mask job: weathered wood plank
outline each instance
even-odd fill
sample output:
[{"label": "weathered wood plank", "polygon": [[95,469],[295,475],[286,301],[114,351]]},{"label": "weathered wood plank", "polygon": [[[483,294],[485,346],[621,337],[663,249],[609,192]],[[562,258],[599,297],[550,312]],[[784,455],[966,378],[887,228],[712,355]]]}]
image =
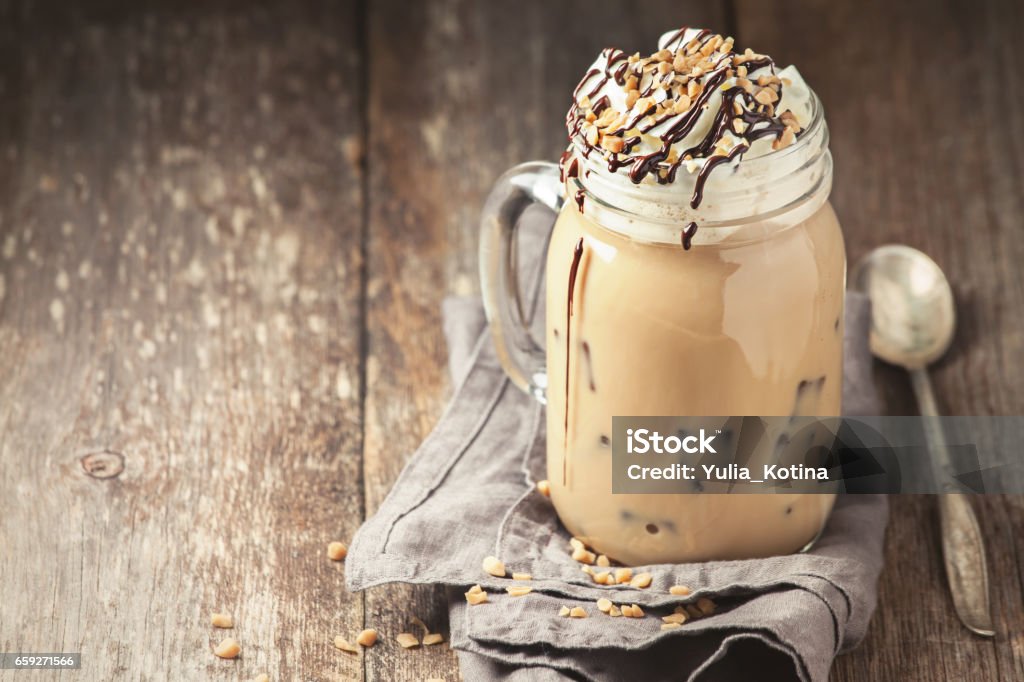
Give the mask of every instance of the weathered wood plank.
[{"label": "weathered wood plank", "polygon": [[[681,23],[722,25],[719,6],[694,2],[645,3],[643,11],[616,2],[496,3],[449,0],[429,3],[374,2],[370,4],[369,64],[369,143],[368,335],[365,468],[367,511],[371,514],[379,505],[410,454],[433,427],[447,398],[446,352],[440,324],[440,302],[446,294],[477,291],[477,221],[482,202],[493,181],[512,164],[535,159],[556,160],[565,143],[564,117],[573,87],[603,46],[614,45],[630,50],[650,49],[661,32]],[[436,590],[390,587],[370,591],[367,598],[367,622],[408,623],[408,614],[416,612],[435,628],[447,620],[442,592]],[[419,680],[436,675],[456,680],[456,659],[446,648],[395,655],[391,648],[377,647],[366,658],[369,679]]]},{"label": "weathered wood plank", "polygon": [[[0,249],[0,651],[83,651],[84,670],[46,678],[74,680],[249,679],[264,671],[276,679],[350,679],[361,676],[361,661],[332,648],[332,635],[359,628],[362,600],[341,590],[343,568],[323,556],[327,540],[351,535],[362,518],[359,322],[361,197],[357,172],[346,162],[345,143],[361,129],[353,4],[316,2],[237,11],[220,2],[143,9],[129,3],[89,10],[50,3],[3,5],[0,21]],[[82,455],[105,451],[123,455],[123,472],[109,479],[83,470]],[[237,662],[215,659],[210,647],[228,633],[241,641],[243,654]],[[233,613],[238,626],[229,633],[211,629],[208,614],[217,609]],[[0,670],[0,681],[22,678]]]},{"label": "weathered wood plank", "polygon": [[[933,371],[939,402],[948,414],[1019,414],[1024,406],[1024,365],[1016,361],[1024,351],[1024,332],[1018,311],[1024,308],[1024,275],[1018,266],[1024,254],[1018,223],[1024,211],[1024,174],[1019,161],[1024,150],[1024,133],[1017,114],[1024,106],[1024,91],[1010,84],[997,65],[1013,63],[1011,50],[1024,26],[1024,12],[1018,2],[889,3],[761,2],[738,0],[736,13],[741,42],[797,65],[825,102],[837,170],[832,200],[845,228],[851,263],[872,247],[889,242],[904,242],[928,252],[948,273],[958,299],[959,329],[953,350]],[[971,636],[956,620],[945,584],[933,499],[926,497],[894,498],[878,611],[863,647],[836,662],[835,679],[1019,679],[1024,677],[1024,648],[1018,635],[1024,628],[1024,599],[1021,586],[1024,527],[1024,501],[1008,495],[976,500],[988,542],[995,615],[1000,636],[994,643]],[[877,375],[891,413],[916,414],[905,376],[891,368],[879,368]]]}]

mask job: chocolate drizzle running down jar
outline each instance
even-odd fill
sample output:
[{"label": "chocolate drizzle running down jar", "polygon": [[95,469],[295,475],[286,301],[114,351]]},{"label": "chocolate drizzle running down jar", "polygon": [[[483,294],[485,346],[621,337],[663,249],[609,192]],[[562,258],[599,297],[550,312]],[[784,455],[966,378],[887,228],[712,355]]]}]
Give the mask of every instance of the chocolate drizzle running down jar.
[{"label": "chocolate drizzle running down jar", "polygon": [[[827,129],[820,102],[793,67],[779,70],[768,56],[735,51],[731,39],[695,28],[663,35],[657,52],[647,58],[606,49],[578,85],[567,119],[570,144],[559,165],[533,162],[513,169],[499,180],[485,205],[481,239],[481,272],[485,304],[498,354],[513,383],[547,404],[547,457],[552,501],[565,527],[596,550],[627,564],[743,558],[792,553],[810,545],[823,528],[835,499],[828,494],[722,495],[613,495],[610,441],[612,416],[651,415],[836,416],[840,414],[845,258],[841,229],[828,201],[832,175]],[[542,344],[529,333],[517,302],[511,258],[516,219],[532,201],[559,211],[549,244],[546,271],[546,338]]]}]

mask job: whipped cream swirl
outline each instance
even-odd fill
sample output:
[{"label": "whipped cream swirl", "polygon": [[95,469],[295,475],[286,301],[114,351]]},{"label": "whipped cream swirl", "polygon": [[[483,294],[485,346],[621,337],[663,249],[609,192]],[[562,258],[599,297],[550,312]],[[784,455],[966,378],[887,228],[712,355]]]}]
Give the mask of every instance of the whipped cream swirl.
[{"label": "whipped cream swirl", "polygon": [[696,176],[690,206],[699,207],[708,175],[719,165],[739,163],[742,158],[760,156],[792,145],[811,119],[811,93],[794,66],[777,71],[772,58],[749,50],[736,52],[732,39],[704,29],[685,28],[661,36],[658,51],[646,58],[609,47],[601,53],[574,91],[574,100],[566,118],[571,147],[564,159],[570,158],[573,145],[588,159],[596,153],[605,160],[610,173],[624,173],[634,183],[674,183],[680,168]]}]

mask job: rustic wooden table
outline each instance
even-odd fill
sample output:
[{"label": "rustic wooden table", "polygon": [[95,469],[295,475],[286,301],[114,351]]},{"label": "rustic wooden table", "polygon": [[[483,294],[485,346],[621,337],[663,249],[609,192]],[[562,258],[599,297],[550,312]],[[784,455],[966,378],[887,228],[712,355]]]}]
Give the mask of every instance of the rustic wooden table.
[{"label": "rustic wooden table", "polygon": [[[845,226],[851,262],[876,244],[902,241],[927,251],[948,271],[957,292],[961,326],[953,351],[934,371],[941,407],[949,414],[1008,414],[1024,412],[1024,246],[1020,223],[1024,210],[1024,95],[1018,54],[1024,11],[1020,2],[766,2],[762,0],[623,2],[278,2],[257,10],[227,1],[199,3],[0,3],[0,651],[83,651],[86,669],[52,679],[126,680],[247,679],[268,671],[274,680],[456,680],[457,661],[447,646],[404,652],[392,640],[417,614],[437,629],[447,625],[440,591],[391,586],[351,595],[343,588],[343,566],[324,559],[326,541],[349,538],[380,503],[409,455],[434,425],[449,393],[438,310],[442,296],[475,291],[477,213],[493,178],[516,161],[558,157],[569,90],[601,46],[647,49],[661,31],[684,23],[715,27],[802,70],[826,103],[837,167],[833,202]],[[866,642],[834,663],[835,680],[1018,680],[1024,677],[1024,501],[1019,496],[977,500],[989,547],[998,638],[973,638],[956,622],[944,584],[932,499],[894,498],[879,606]],[[208,613],[216,608],[233,612],[244,656],[234,663],[213,658]],[[892,413],[913,413],[907,381],[900,373],[879,367],[877,379]],[[360,658],[333,649],[333,634],[357,632],[365,623],[387,635]]]}]

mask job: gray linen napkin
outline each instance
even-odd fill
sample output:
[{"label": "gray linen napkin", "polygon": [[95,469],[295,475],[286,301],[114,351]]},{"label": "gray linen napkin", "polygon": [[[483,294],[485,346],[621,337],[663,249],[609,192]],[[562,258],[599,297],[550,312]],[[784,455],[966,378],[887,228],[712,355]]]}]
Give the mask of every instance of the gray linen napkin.
[{"label": "gray linen napkin", "polygon": [[[733,680],[755,670],[759,679],[825,681],[834,655],[859,643],[875,605],[887,511],[884,495],[840,497],[823,536],[809,553],[765,559],[635,567],[655,575],[649,589],[594,585],[568,554],[568,534],[560,525],[549,500],[535,492],[535,481],[544,477],[544,423],[542,407],[506,381],[487,333],[480,303],[474,299],[448,299],[443,308],[455,394],[441,420],[410,461],[379,510],[356,534],[347,558],[346,581],[351,591],[391,582],[449,584],[451,644],[458,651],[465,680]],[[861,297],[848,296],[844,409],[849,414],[870,414],[875,400],[870,385],[870,355],[866,349],[867,305]],[[547,217],[533,217],[521,227],[522,277],[536,295]],[[677,630],[662,631],[660,616],[702,596],[712,596],[719,608],[713,616],[692,621]],[[503,558],[509,571],[531,573],[533,592],[525,597],[509,597],[504,590],[512,581],[483,574],[480,561],[489,554]],[[601,597],[643,606],[648,618],[611,620],[596,611],[595,601]],[[461,593],[476,582],[490,592],[488,604],[468,606]],[[592,616],[584,620],[558,617],[562,605],[583,605]],[[685,598],[668,594],[671,584],[689,584],[695,593]]]}]

